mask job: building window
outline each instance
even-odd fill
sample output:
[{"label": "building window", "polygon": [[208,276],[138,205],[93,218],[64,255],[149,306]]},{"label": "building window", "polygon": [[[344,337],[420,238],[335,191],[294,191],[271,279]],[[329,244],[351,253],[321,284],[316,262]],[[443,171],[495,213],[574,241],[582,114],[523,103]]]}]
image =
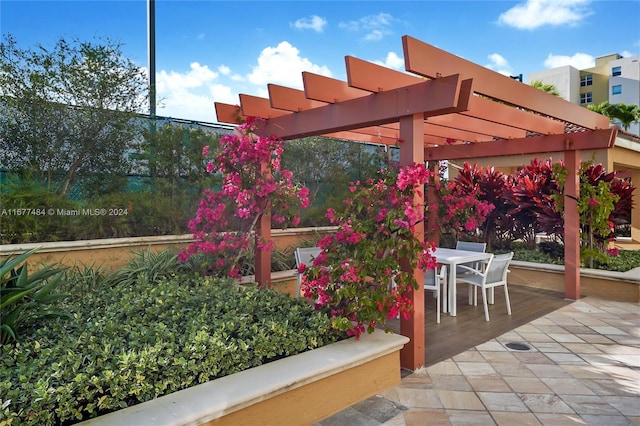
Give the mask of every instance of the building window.
[{"label": "building window", "polygon": [[613,86],[612,87],[612,95],[618,95],[622,93],[622,86],[620,85],[615,85]]},{"label": "building window", "polygon": [[588,92],[586,93],[581,93],[580,96],[580,104],[585,104],[592,103],[593,101],[592,96],[592,92]]},{"label": "building window", "polygon": [[621,74],[621,66],[617,66],[612,68],[612,76],[620,76]]},{"label": "building window", "polygon": [[588,74],[588,75],[581,76],[580,85],[581,87],[590,86],[593,84],[592,79],[593,79],[593,75],[592,74]]}]

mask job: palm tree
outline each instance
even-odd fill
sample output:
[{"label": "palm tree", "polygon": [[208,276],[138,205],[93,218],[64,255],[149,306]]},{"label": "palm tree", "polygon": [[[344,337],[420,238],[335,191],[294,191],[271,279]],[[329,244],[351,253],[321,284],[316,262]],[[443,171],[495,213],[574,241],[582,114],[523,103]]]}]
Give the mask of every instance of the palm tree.
[{"label": "palm tree", "polygon": [[609,112],[608,112],[611,106],[611,105],[608,101],[604,101],[597,105],[593,104],[589,104],[587,105],[587,109],[609,117],[610,117]]},{"label": "palm tree", "polygon": [[555,86],[556,85],[544,83],[540,80],[534,80],[530,85],[535,88],[538,89],[555,96],[560,96],[560,94]]},{"label": "palm tree", "polygon": [[617,104],[612,104],[610,108],[609,107],[610,118],[617,119],[621,123],[624,130],[628,131],[630,125],[634,122],[640,122],[640,106],[633,104],[627,104],[619,103]]},{"label": "palm tree", "polygon": [[625,104],[621,103],[615,104],[610,104],[607,100],[597,105],[587,105],[588,109],[606,116],[609,117],[612,122],[616,120],[620,122],[624,130],[627,131],[632,122],[640,122],[640,106],[633,104]]}]

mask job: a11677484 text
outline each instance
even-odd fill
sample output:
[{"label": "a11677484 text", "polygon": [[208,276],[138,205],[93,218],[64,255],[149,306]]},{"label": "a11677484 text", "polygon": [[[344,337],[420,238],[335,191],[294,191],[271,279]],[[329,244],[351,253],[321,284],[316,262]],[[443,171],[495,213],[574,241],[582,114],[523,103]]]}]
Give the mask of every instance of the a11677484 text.
[{"label": "a11677484 text", "polygon": [[67,209],[45,208],[11,208],[9,209],[2,209],[0,212],[0,216],[124,216],[129,214],[129,210],[126,208],[97,208]]}]

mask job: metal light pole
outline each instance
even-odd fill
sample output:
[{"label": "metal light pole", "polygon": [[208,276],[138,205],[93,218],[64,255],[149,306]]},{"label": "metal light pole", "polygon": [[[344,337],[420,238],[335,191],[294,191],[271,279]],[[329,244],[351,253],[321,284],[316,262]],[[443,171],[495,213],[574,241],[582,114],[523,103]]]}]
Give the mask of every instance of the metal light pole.
[{"label": "metal light pole", "polygon": [[149,80],[149,99],[150,103],[149,110],[150,118],[155,128],[156,108],[156,60],[155,53],[156,55],[155,36],[155,0],[148,0],[148,45]]}]

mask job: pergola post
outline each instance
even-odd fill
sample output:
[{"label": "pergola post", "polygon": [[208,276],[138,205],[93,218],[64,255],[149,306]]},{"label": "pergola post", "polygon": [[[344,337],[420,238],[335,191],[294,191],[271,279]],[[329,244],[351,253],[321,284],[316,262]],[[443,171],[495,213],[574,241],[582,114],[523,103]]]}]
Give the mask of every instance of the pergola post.
[{"label": "pergola post", "polygon": [[580,179],[579,172],[580,164],[579,151],[575,150],[568,150],[564,152],[565,165],[568,170],[568,174],[565,184],[564,207],[564,220],[565,266],[564,270],[565,276],[565,298],[577,301],[580,297],[580,221],[578,209],[578,201],[580,193]]},{"label": "pergola post", "polygon": [[[406,344],[400,352],[401,366],[411,370],[416,370],[425,365],[425,335],[424,312],[424,292],[422,285],[424,278],[424,272],[420,269],[407,269],[406,272],[412,273],[419,284],[418,290],[409,289],[407,296],[412,300],[414,308],[413,315],[408,319],[400,318],[400,333],[410,338],[410,342]],[[424,117],[421,113],[409,116],[405,116],[400,118],[400,165],[410,165],[416,163],[424,163],[424,148],[423,135]],[[419,222],[414,229],[414,234],[420,241],[424,241],[424,222]],[[424,194],[422,190],[420,193],[414,192],[414,205],[424,206]],[[410,267],[407,265],[403,265],[403,269]]]},{"label": "pergola post", "polygon": [[[640,242],[640,208],[631,208],[631,237],[633,242]],[[636,188],[640,187],[640,170],[631,170],[631,183],[635,185],[634,195],[636,199],[640,196],[640,190]]]},{"label": "pergola post", "polygon": [[436,186],[440,184],[439,165],[439,161],[429,161],[429,169],[433,174],[433,185],[427,185],[427,204],[428,210],[426,216],[427,229],[425,234],[426,236],[426,240],[435,243],[437,247],[440,243],[439,220],[439,198]]},{"label": "pergola post", "polygon": [[[271,249],[264,249],[264,244],[268,244],[271,240],[271,218],[270,205],[266,205],[264,211],[258,220],[255,235],[255,256],[254,260],[255,272],[255,279],[260,287],[271,287]],[[261,174],[269,174],[268,164],[264,161],[261,165]]]}]

